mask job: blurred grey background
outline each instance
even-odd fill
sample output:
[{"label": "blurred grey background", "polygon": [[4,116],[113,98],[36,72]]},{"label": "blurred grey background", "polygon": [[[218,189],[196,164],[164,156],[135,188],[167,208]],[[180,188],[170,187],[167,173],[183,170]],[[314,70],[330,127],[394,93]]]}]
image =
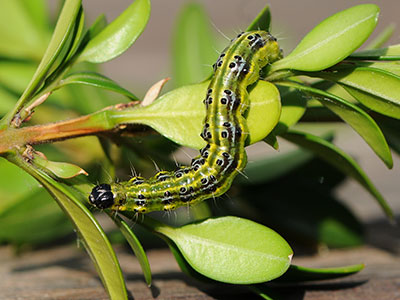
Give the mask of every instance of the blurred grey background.
[{"label": "blurred grey background", "polygon": [[[355,5],[368,2],[377,4],[381,7],[380,20],[373,37],[391,23],[397,24],[397,30],[390,41],[391,45],[399,43],[400,37],[400,25],[399,18],[400,0],[367,1],[355,0],[350,1],[340,0],[290,0],[204,0],[196,2],[203,4],[213,23],[216,35],[223,39],[222,33],[230,37],[243,30],[266,4],[270,4],[272,15],[272,25],[271,32],[277,37],[286,54],[296,45],[307,32],[325,18],[339,11]],[[192,1],[178,0],[153,0],[151,17],[144,32],[133,46],[121,56],[103,65],[103,73],[125,86],[139,96],[143,96],[148,87],[163,77],[172,76],[170,65],[171,33],[174,27],[176,17],[183,5]],[[336,144],[357,159],[398,215],[400,211],[400,159],[394,154],[395,165],[393,170],[389,171],[370,149],[364,141],[344,124],[339,128],[336,140]],[[345,203],[351,207],[360,218],[364,220],[384,217],[383,213],[371,196],[356,183],[352,181],[347,181],[338,192]],[[109,22],[133,1],[127,0],[83,0],[89,25],[100,13],[105,13]],[[263,147],[262,151],[275,152],[267,147]],[[281,149],[285,150],[285,145],[281,145]]]}]

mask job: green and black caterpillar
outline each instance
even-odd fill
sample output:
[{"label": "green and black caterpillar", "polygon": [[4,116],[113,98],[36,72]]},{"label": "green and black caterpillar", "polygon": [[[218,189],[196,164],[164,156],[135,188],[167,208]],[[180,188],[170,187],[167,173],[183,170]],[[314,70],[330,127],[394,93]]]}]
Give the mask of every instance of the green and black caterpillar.
[{"label": "green and black caterpillar", "polygon": [[204,102],[206,109],[206,115],[201,136],[208,144],[200,150],[200,155],[194,158],[190,166],[183,166],[172,172],[162,171],[146,181],[143,177],[134,177],[128,181],[111,184],[100,184],[93,189],[89,197],[90,202],[99,209],[126,210],[141,213],[164,210],[171,210],[184,205],[193,204],[212,197],[220,196],[229,189],[235,176],[244,168],[247,162],[247,156],[244,148],[248,132],[244,114],[249,105],[247,87],[258,80],[261,68],[281,58],[281,52],[275,38],[265,31],[254,31],[239,34],[223,52],[213,66],[214,74],[209,85]]}]

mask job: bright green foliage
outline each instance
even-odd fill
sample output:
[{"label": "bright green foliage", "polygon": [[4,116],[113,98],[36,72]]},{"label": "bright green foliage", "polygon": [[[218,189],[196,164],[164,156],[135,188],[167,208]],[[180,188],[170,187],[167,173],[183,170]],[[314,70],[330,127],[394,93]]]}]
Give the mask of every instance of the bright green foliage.
[{"label": "bright green foliage", "polygon": [[378,20],[379,11],[379,7],[373,4],[364,4],[355,6],[340,12],[326,19],[309,32],[292,52],[282,60],[278,61],[272,65],[271,71],[286,69],[292,69],[306,71],[317,71],[328,68],[344,59],[359,47],[367,39],[374,29]]},{"label": "bright green foliage", "polygon": [[209,219],[200,223],[190,224],[179,228],[163,227],[155,229],[171,239],[177,246],[189,264],[198,272],[212,279],[228,283],[247,284],[269,281],[283,274],[289,266],[293,252],[285,240],[272,230],[254,222],[236,217],[222,217],[224,218]]}]

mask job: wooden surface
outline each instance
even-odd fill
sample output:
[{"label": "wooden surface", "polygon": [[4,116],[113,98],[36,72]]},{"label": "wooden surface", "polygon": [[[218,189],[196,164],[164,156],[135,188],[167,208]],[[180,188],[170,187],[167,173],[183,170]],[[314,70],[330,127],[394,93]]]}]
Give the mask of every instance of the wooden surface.
[{"label": "wooden surface", "polygon": [[[319,255],[305,256],[295,256],[294,263],[306,266],[317,267],[339,266],[348,264],[365,263],[366,267],[361,273],[342,279],[312,283],[300,284],[279,289],[284,295],[284,299],[295,300],[307,300],[316,299],[323,300],[354,299],[367,300],[371,299],[388,300],[400,299],[400,280],[399,233],[398,228],[376,224],[369,231],[369,245],[357,249],[326,251]],[[26,252],[17,258],[14,254],[11,247],[0,248],[0,299],[109,299],[98,278],[89,258],[84,251],[72,245]],[[153,272],[154,284],[152,288],[148,288],[145,283],[137,260],[128,250],[120,248],[117,252],[127,282],[127,286],[131,299],[197,299],[259,299],[256,295],[252,294],[245,288],[235,287],[224,285],[217,286],[200,283],[188,277],[181,272],[169,250],[163,249],[147,251]]]}]

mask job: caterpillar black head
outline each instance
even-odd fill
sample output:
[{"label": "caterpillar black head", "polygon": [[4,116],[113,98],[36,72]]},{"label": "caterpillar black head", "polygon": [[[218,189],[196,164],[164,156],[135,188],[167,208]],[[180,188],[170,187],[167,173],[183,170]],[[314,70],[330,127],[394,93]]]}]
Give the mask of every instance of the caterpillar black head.
[{"label": "caterpillar black head", "polygon": [[111,191],[111,186],[108,184],[102,184],[95,186],[92,190],[91,194],[89,196],[89,201],[95,206],[100,209],[105,209],[111,207],[114,203],[114,196],[112,192]]}]

